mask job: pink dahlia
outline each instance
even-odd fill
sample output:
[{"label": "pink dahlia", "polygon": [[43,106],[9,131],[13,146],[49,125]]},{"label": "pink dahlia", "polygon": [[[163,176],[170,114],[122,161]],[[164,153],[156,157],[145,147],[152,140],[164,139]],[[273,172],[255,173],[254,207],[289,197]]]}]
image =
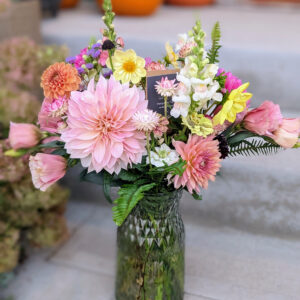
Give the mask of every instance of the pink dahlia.
[{"label": "pink dahlia", "polygon": [[94,171],[99,172],[104,169],[112,174],[114,172],[119,173],[122,168],[125,169],[132,163],[140,163],[145,150],[145,134],[137,130],[132,120],[133,115],[138,111],[143,110],[147,108],[147,103],[144,92],[135,87],[130,88],[127,84],[121,84],[112,77],[108,80],[101,76],[96,86],[93,79],[91,80],[86,91],[81,92],[77,91],[72,93],[69,100],[69,104],[67,124],[68,126],[62,133],[61,139],[66,143],[65,148],[72,158],[80,159],[83,166],[88,168],[89,172]]},{"label": "pink dahlia", "polygon": [[177,189],[182,186],[187,188],[190,193],[196,192],[199,193],[201,188],[207,188],[208,184],[208,180],[214,181],[216,174],[220,168],[220,160],[219,143],[217,140],[213,140],[213,135],[205,139],[199,136],[191,134],[186,144],[180,141],[173,141],[173,144],[176,150],[187,163],[186,168],[182,176],[176,175],[173,180],[174,182],[174,187]]}]

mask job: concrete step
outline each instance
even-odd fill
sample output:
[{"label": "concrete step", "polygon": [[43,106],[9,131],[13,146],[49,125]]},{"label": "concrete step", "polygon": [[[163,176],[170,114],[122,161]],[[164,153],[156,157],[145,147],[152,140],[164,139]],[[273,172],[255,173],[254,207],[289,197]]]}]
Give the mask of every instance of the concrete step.
[{"label": "concrete step", "polygon": [[[215,222],[205,222],[201,216],[197,218],[190,218],[190,212],[184,209],[183,214],[186,236],[185,300],[289,300],[299,300],[300,288],[299,274],[300,270],[300,242],[274,237],[269,237],[241,231],[225,226],[221,226]],[[72,232],[71,239],[45,259],[44,255],[33,255],[27,263],[20,269],[16,278],[6,290],[2,292],[2,296],[14,295],[14,300],[84,300],[88,299],[107,300],[113,300],[116,254],[116,229],[111,219],[111,210],[109,206],[90,203],[73,202],[69,204],[72,215],[68,214],[69,222],[76,230]],[[90,218],[85,218],[88,212]]]},{"label": "concrete step", "polygon": [[[150,56],[154,59],[158,59],[165,55],[164,46],[165,41],[176,42],[177,34],[188,31],[194,24],[196,19],[201,18],[204,28],[209,33],[215,21],[219,20],[222,28],[222,35],[221,66],[239,76],[245,81],[251,81],[250,91],[255,95],[253,104],[257,105],[262,101],[268,99],[280,104],[285,109],[300,109],[300,86],[298,82],[298,71],[300,67],[300,42],[298,31],[300,24],[300,6],[270,7],[247,5],[222,5],[209,6],[198,8],[188,8],[172,6],[163,6],[155,15],[145,18],[117,17],[115,23],[117,31],[126,41],[127,48],[134,48],[140,56]],[[65,11],[61,13],[57,19],[43,20],[42,31],[45,42],[50,43],[67,44],[71,49],[72,54],[78,53],[80,49],[86,46],[91,36],[99,36],[99,29],[103,26],[99,12],[94,3],[86,4],[75,10]]]}]

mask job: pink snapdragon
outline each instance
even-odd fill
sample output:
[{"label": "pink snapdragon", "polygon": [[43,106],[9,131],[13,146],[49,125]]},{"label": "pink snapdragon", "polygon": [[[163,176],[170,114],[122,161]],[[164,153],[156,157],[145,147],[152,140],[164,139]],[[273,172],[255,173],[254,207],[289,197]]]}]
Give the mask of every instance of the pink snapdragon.
[{"label": "pink snapdragon", "polygon": [[298,141],[300,133],[300,120],[299,118],[296,118],[292,119],[283,119],[277,130],[273,133],[273,138],[276,143],[285,148],[292,148]]},{"label": "pink snapdragon", "polygon": [[244,119],[243,124],[246,129],[259,135],[271,136],[274,131],[278,129],[279,126],[282,122],[282,117],[279,105],[277,105],[270,101],[264,101],[258,108],[254,109],[247,113]]},{"label": "pink snapdragon", "polygon": [[32,124],[19,123],[15,123],[11,122],[10,124],[9,139],[10,144],[14,150],[25,148],[29,148],[33,147],[37,145],[41,139],[42,135],[40,130],[39,129],[39,128]]},{"label": "pink snapdragon", "polygon": [[50,186],[56,182],[64,176],[66,172],[67,164],[66,159],[58,155],[54,155],[42,153],[39,153],[34,156],[31,156],[29,160],[29,165],[32,176],[32,179],[34,186],[42,191],[44,191]]}]

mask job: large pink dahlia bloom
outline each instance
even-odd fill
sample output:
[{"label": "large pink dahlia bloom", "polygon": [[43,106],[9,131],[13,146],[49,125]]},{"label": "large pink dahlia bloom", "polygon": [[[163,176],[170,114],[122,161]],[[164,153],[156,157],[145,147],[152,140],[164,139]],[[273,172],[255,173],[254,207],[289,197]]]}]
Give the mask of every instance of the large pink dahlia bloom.
[{"label": "large pink dahlia bloom", "polygon": [[83,166],[88,168],[89,172],[93,171],[100,172],[103,168],[110,173],[119,173],[122,168],[126,170],[129,164],[141,162],[142,156],[145,152],[145,134],[137,130],[133,123],[132,118],[136,112],[147,108],[147,103],[144,92],[135,87],[129,88],[129,84],[121,84],[112,77],[108,80],[101,76],[96,86],[93,80],[91,80],[86,91],[81,92],[75,91],[71,93],[71,97],[69,101],[67,127],[63,132],[61,138],[65,143],[65,148],[72,158],[80,159]]},{"label": "large pink dahlia bloom", "polygon": [[183,160],[187,162],[185,170],[182,177],[177,175],[174,178],[174,187],[177,189],[182,186],[187,188],[190,193],[196,192],[199,193],[201,188],[207,188],[209,180],[215,181],[215,176],[217,172],[220,168],[220,160],[219,143],[217,140],[213,140],[213,136],[203,139],[205,138],[195,135],[191,135],[186,143],[179,141],[173,141],[173,144],[177,152],[179,153]]}]

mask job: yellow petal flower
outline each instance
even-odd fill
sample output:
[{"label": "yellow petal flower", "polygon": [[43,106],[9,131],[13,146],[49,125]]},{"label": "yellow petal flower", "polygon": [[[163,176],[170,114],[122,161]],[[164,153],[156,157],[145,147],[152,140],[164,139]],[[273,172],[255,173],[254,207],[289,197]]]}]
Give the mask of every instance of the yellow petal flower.
[{"label": "yellow petal flower", "polygon": [[211,119],[207,118],[202,114],[198,114],[197,112],[192,112],[189,116],[185,117],[182,117],[182,121],[184,125],[188,127],[191,131],[192,134],[196,134],[196,135],[204,137],[204,138],[213,133],[213,124]]},{"label": "yellow petal flower", "polygon": [[165,45],[165,48],[167,53],[167,57],[171,64],[176,68],[178,68],[178,63],[177,61],[179,57],[174,51],[172,47],[169,43],[168,41]]},{"label": "yellow petal flower", "polygon": [[109,57],[106,63],[107,67],[114,70],[113,74],[115,79],[119,80],[123,83],[132,82],[134,85],[140,82],[141,78],[146,76],[145,64],[145,60],[141,57],[137,56],[134,50],[130,49],[126,51],[116,50],[112,59],[112,66]]},{"label": "yellow petal flower", "polygon": [[252,93],[243,92],[249,87],[249,83],[245,83],[236,89],[231,92],[227,100],[220,111],[216,114],[213,120],[214,125],[222,124],[227,120],[232,123],[236,120],[236,115],[241,112],[245,110],[247,103],[248,100],[252,97]]}]

